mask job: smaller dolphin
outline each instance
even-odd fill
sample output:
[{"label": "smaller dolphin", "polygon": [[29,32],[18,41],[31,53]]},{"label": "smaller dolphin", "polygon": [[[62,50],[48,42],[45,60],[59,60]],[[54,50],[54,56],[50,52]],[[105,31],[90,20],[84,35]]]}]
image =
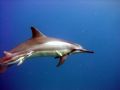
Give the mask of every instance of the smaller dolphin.
[{"label": "smaller dolphin", "polygon": [[32,33],[32,37],[30,39],[23,43],[18,46],[10,51],[4,51],[5,56],[1,58],[0,59],[0,72],[4,72],[7,68],[8,67],[15,64],[20,65],[28,58],[38,56],[52,56],[56,58],[59,58],[59,61],[57,65],[56,66],[58,67],[63,64],[66,59],[70,54],[81,53],[93,53],[93,51],[89,51],[89,50],[83,48],[82,46],[75,43],[70,43],[70,42],[59,39],[49,37],[40,32],[39,30],[33,27],[31,27]]}]

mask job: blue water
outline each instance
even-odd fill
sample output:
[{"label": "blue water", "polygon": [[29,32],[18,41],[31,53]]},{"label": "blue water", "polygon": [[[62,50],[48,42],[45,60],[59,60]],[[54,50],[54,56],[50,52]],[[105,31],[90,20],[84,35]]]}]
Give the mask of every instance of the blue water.
[{"label": "blue water", "polygon": [[59,68],[55,68],[58,61],[53,58],[44,57],[38,57],[33,59],[29,59],[24,62],[21,66],[14,66],[8,69],[5,73],[0,75],[0,90],[120,90],[120,1],[118,0],[1,0],[0,3],[0,55],[2,58],[4,50],[8,51],[13,48],[17,45],[31,37],[31,32],[30,27],[33,26],[37,27],[40,31],[49,36],[63,39],[81,44],[84,47],[91,50],[93,50],[96,52],[93,54],[81,54],[73,55],[69,56],[64,65]]}]

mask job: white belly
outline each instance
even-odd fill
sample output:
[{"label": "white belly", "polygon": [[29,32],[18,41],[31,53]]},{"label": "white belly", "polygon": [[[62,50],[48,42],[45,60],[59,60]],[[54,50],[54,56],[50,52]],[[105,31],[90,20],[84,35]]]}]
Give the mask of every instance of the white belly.
[{"label": "white belly", "polygon": [[56,52],[58,52],[62,54],[62,55],[66,54],[70,52],[70,50],[66,50],[68,49],[64,50],[54,50],[42,51],[37,51],[33,53],[31,57],[38,56],[55,56],[53,57],[58,56],[60,55]]}]

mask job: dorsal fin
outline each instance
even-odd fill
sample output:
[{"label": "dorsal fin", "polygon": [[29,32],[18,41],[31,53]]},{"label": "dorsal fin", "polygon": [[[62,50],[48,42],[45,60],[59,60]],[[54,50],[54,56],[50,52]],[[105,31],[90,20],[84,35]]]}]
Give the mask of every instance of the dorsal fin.
[{"label": "dorsal fin", "polygon": [[36,28],[32,26],[31,28],[32,32],[32,38],[43,37],[47,37]]},{"label": "dorsal fin", "polygon": [[8,57],[11,57],[12,55],[12,53],[6,51],[2,52]]}]

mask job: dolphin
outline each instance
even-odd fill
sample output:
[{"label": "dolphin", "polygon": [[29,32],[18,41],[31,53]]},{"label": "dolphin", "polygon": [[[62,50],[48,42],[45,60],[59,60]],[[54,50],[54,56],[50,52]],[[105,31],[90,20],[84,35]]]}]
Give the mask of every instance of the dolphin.
[{"label": "dolphin", "polygon": [[0,72],[4,72],[7,68],[8,67],[13,66],[11,65],[17,64],[18,66],[22,64],[27,58],[39,56],[46,56],[44,57],[51,56],[59,59],[59,61],[57,65],[56,66],[58,67],[62,65],[65,61],[69,55],[77,53],[95,53],[92,51],[88,50],[84,48],[80,45],[75,43],[70,42],[60,39],[49,37],[45,35],[36,28],[32,26],[31,29],[32,33],[32,37],[23,43],[19,45],[15,48],[9,51],[5,51],[2,53],[6,54],[1,58],[0,59]]}]

